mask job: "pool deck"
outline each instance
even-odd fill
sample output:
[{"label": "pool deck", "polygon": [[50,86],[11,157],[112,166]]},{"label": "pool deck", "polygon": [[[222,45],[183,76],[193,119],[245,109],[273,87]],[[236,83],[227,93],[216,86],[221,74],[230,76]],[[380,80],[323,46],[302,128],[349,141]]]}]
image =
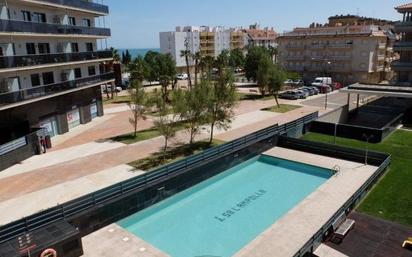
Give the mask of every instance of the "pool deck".
[{"label": "pool deck", "polygon": [[340,165],[341,171],[338,175],[331,178],[299,204],[249,244],[238,252],[234,257],[244,257],[257,256],[262,257],[289,256],[293,256],[332,216],[373,174],[377,169],[377,167],[308,153],[282,148],[276,147],[263,154],[276,157],[309,164],[330,169],[336,165]]},{"label": "pool deck", "polygon": [[[263,154],[331,169],[335,164],[340,166],[341,172],[327,181],[321,187],[260,235],[237,253],[235,257],[248,257],[252,256],[267,257],[280,257],[293,256],[330,218],[376,170],[376,166],[366,166],[362,164],[303,152],[276,147]],[[135,256],[145,256],[164,257],[169,256],[113,223],[107,228],[102,229],[83,238],[85,257],[112,256],[124,257]],[[318,250],[322,257],[341,257],[346,256],[324,245]],[[132,255],[142,247],[146,249],[143,255]],[[128,242],[121,241],[125,237],[129,238]],[[111,227],[114,226],[114,230],[109,232]]]}]

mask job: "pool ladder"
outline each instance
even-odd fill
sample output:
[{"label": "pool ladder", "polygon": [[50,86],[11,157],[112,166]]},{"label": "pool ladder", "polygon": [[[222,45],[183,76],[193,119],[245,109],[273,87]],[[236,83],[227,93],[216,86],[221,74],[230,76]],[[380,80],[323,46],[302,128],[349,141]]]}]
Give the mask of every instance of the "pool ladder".
[{"label": "pool ladder", "polygon": [[338,176],[340,174],[341,170],[340,166],[339,165],[335,165],[331,170],[332,170],[333,173],[334,171],[334,176]]}]

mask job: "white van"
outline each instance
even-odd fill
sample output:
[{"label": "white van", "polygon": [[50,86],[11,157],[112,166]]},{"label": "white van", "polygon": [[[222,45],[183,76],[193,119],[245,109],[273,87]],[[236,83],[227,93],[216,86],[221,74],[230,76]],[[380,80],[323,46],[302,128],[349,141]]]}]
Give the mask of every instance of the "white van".
[{"label": "white van", "polygon": [[318,87],[326,84],[327,85],[332,85],[332,81],[333,82],[331,77],[318,77],[314,80],[315,81],[310,84],[313,86],[314,86]]}]

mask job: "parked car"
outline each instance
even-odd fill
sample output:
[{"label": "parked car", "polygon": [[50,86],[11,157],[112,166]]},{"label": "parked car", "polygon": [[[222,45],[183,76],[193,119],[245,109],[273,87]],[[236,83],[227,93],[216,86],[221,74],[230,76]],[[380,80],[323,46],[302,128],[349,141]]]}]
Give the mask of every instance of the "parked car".
[{"label": "parked car", "polygon": [[179,80],[188,80],[188,74],[184,73],[180,74],[179,74],[175,77]]},{"label": "parked car", "polygon": [[324,94],[332,92],[332,90],[331,86],[325,84],[321,85],[319,88],[318,86],[320,93]]},{"label": "parked car", "polygon": [[309,96],[312,96],[316,94],[316,91],[312,89],[314,88],[307,87],[303,87],[299,90],[303,90],[308,92]]},{"label": "parked car", "polygon": [[338,90],[343,88],[343,85],[342,84],[338,82],[334,82],[333,84],[332,82],[332,90]]},{"label": "parked car", "polygon": [[312,86],[316,86],[317,87],[321,86],[325,84],[328,85],[332,85],[332,81],[333,82],[331,77],[317,77],[311,84]]},{"label": "parked car", "polygon": [[[110,85],[103,85],[101,86],[102,88],[103,93],[111,93],[112,91],[112,86]],[[115,92],[117,92],[117,93],[122,91],[122,87],[120,87],[116,86],[115,88]]]},{"label": "parked car", "polygon": [[303,80],[294,80],[293,83],[295,86],[304,86],[305,85]]},{"label": "parked car", "polygon": [[300,99],[306,99],[308,97],[309,93],[302,90],[296,90],[298,91],[294,91],[298,94],[299,98]]},{"label": "parked car", "polygon": [[305,96],[305,98],[311,96],[311,91],[305,88],[299,88],[298,91],[302,92]]},{"label": "parked car", "polygon": [[280,94],[279,93],[279,98],[286,99],[295,100],[300,99],[300,94],[295,91],[288,91],[284,92]]},{"label": "parked car", "polygon": [[319,89],[316,87],[308,87],[311,88],[313,90],[314,94],[314,95],[318,95],[319,93]]}]

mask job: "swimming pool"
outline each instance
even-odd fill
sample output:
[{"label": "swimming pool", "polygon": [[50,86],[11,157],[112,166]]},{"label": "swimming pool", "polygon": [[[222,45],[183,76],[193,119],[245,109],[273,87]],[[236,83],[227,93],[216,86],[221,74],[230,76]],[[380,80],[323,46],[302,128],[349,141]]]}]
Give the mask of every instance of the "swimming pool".
[{"label": "swimming pool", "polygon": [[329,170],[262,155],[247,161],[207,180],[170,198],[120,221],[119,225],[172,257],[183,257],[212,256],[227,257],[232,256],[274,223],[331,177],[333,173]]}]

